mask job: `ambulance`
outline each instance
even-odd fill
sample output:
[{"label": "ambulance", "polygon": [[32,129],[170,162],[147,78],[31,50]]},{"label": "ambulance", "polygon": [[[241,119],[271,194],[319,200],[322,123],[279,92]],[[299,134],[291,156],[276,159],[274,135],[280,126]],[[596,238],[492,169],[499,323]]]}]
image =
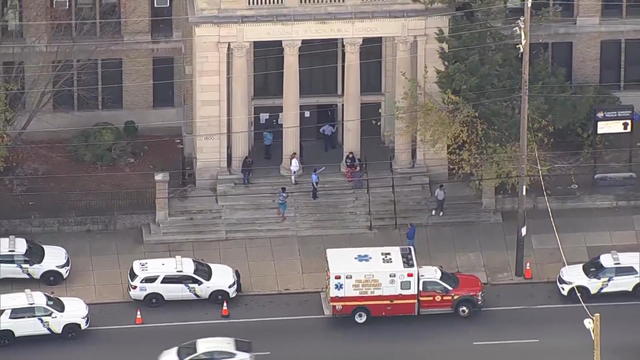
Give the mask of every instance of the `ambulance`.
[{"label": "ambulance", "polygon": [[417,266],[414,248],[405,246],[387,247],[327,249],[328,277],[326,291],[321,294],[325,314],[337,317],[352,317],[357,324],[364,324],[369,317],[378,317],[408,315],[416,315],[454,312],[465,319],[482,306],[484,288],[480,279],[474,275],[446,272],[441,267],[431,266]]}]

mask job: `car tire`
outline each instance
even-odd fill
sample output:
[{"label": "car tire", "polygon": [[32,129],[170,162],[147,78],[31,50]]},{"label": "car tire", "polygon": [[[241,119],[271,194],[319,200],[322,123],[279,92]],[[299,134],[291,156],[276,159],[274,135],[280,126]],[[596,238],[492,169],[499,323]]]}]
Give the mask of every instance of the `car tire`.
[{"label": "car tire", "polygon": [[461,301],[457,303],[455,307],[455,311],[457,315],[463,318],[467,318],[471,316],[475,307],[473,303],[472,302],[467,300],[468,301]]},{"label": "car tire", "polygon": [[47,271],[40,276],[40,279],[48,286],[54,286],[60,284],[63,280],[64,278],[62,274],[56,271]]},{"label": "car tire", "polygon": [[225,291],[221,290],[217,290],[215,291],[214,291],[210,294],[209,299],[213,302],[217,304],[221,304],[225,301],[228,301],[230,298],[229,293]]},{"label": "car tire", "polygon": [[13,332],[8,330],[4,330],[6,331],[0,331],[0,347],[7,346],[11,345],[15,340],[15,336]]},{"label": "car tire", "polygon": [[75,339],[78,335],[80,333],[81,329],[80,325],[76,324],[68,324],[64,326],[60,335],[65,338],[68,339]]},{"label": "car tire", "polygon": [[153,307],[157,307],[161,306],[164,302],[165,300],[163,296],[157,293],[153,293],[145,296],[143,300],[146,306],[153,308]]},{"label": "car tire", "polygon": [[640,284],[637,284],[633,289],[632,291],[635,296],[640,297]]},{"label": "car tire", "polygon": [[370,315],[370,314],[369,310],[363,307],[359,307],[361,308],[357,308],[352,312],[352,316],[355,322],[360,325],[365,324],[368,319]]},{"label": "car tire", "polygon": [[574,301],[579,302],[580,300],[578,296],[578,292],[583,301],[586,301],[591,295],[590,291],[586,288],[581,286],[577,287],[575,287],[570,290],[570,295]]}]

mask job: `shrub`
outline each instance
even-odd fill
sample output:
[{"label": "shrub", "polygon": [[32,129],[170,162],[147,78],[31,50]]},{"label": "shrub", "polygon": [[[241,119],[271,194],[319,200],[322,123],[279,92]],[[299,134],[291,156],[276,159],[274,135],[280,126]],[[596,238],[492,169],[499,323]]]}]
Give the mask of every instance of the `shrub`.
[{"label": "shrub", "polygon": [[97,123],[91,128],[83,130],[81,133],[73,137],[72,141],[71,150],[77,159],[86,162],[104,165],[112,164],[117,158],[113,151],[115,145],[122,141],[124,137],[121,130],[112,124],[107,122]]},{"label": "shrub", "polygon": [[124,123],[123,130],[123,132],[126,138],[129,139],[133,139],[137,136],[138,132],[138,127],[134,120],[129,120]]}]

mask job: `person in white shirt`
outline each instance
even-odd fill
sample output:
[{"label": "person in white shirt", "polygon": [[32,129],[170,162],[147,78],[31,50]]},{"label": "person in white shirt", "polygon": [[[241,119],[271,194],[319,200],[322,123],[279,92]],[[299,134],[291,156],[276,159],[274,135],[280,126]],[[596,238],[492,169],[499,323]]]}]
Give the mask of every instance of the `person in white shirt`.
[{"label": "person in white shirt", "polygon": [[293,185],[297,184],[296,179],[296,175],[297,177],[299,170],[300,172],[301,165],[297,157],[297,152],[296,154],[295,152],[291,154],[290,161],[291,181]]},{"label": "person in white shirt", "polygon": [[333,140],[333,135],[335,131],[336,131],[334,127],[327,123],[328,124],[326,124],[320,128],[320,131],[323,136],[324,144],[324,151],[327,153],[330,145],[332,148],[336,148],[335,147],[332,140]]}]

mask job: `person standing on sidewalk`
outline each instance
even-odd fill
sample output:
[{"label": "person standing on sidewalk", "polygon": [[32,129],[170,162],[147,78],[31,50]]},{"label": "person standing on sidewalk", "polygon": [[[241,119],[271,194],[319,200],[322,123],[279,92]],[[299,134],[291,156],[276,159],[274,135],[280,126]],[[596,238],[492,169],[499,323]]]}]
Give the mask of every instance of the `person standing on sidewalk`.
[{"label": "person standing on sidewalk", "polygon": [[278,213],[281,217],[281,221],[286,221],[287,201],[288,195],[286,191],[286,187],[282,187],[280,192],[278,195]]},{"label": "person standing on sidewalk", "polygon": [[333,142],[333,134],[336,130],[328,123],[321,127],[320,132],[323,136],[324,144],[324,152],[328,152],[330,145],[333,149],[332,140]]},{"label": "person standing on sidewalk", "polygon": [[290,158],[290,162],[291,180],[292,184],[295,185],[297,184],[296,179],[296,175],[297,177],[299,170],[300,172],[301,165],[297,157],[297,153],[295,152],[291,154]]},{"label": "person standing on sidewalk", "polygon": [[444,184],[440,184],[434,195],[436,199],[437,204],[436,208],[432,211],[432,215],[435,216],[437,212],[438,214],[439,212],[439,216],[443,216],[445,199],[446,197],[446,191],[444,187]]},{"label": "person standing on sidewalk", "polygon": [[271,158],[271,149],[273,142],[273,134],[270,129],[266,129],[263,133],[264,154],[264,159],[270,160]]},{"label": "person standing on sidewalk", "polygon": [[243,176],[243,184],[247,186],[250,182],[250,178],[252,171],[253,160],[248,156],[246,156],[243,161],[242,164],[241,168],[241,172]]},{"label": "person standing on sidewalk", "polygon": [[415,246],[416,226],[411,223],[409,224],[406,232],[407,246],[414,247],[416,247]]}]

